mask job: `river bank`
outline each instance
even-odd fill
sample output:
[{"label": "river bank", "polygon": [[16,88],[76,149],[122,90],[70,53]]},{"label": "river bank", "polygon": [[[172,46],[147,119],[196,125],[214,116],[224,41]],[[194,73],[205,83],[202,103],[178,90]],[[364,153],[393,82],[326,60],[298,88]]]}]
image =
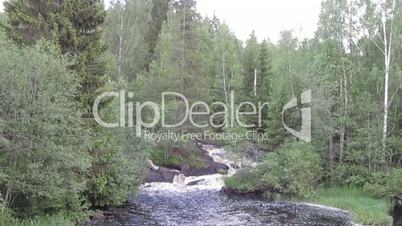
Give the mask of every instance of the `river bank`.
[{"label": "river bank", "polygon": [[318,190],[311,195],[307,200],[309,202],[320,204],[328,206],[331,206],[349,211],[353,216],[353,221],[359,224],[366,225],[392,225],[392,216],[390,215],[391,205],[391,201],[384,199],[377,199],[371,197],[360,189],[356,188],[345,188],[331,187]]}]

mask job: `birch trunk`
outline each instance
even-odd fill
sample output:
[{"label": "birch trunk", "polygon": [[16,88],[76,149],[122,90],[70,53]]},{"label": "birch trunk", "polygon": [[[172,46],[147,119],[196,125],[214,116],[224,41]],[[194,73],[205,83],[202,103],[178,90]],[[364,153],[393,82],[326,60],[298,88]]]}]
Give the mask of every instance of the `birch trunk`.
[{"label": "birch trunk", "polygon": [[254,96],[257,97],[257,69],[255,69],[254,72]]},{"label": "birch trunk", "polygon": [[223,54],[222,56],[222,74],[223,84],[223,88],[225,100],[227,106],[229,106],[228,103],[228,97],[227,86],[226,75],[225,62],[225,58]]},{"label": "birch trunk", "polygon": [[124,21],[124,16],[123,18],[124,11],[124,7],[123,9],[120,16],[120,23],[119,40],[119,45],[118,62],[118,74],[121,75],[122,67],[122,59],[123,39]]},{"label": "birch trunk", "polygon": [[[385,69],[384,74],[384,101],[383,124],[383,128],[382,147],[384,164],[387,164],[387,148],[388,128],[389,106],[389,83],[390,69],[391,57],[393,37],[394,27],[393,29],[393,24],[395,5],[395,0],[391,1],[391,10],[392,11],[388,12],[387,1],[383,2],[383,6],[381,18],[383,31],[384,57],[384,65]],[[389,19],[390,26],[389,30],[389,34],[387,34],[387,22]],[[389,157],[392,158],[392,156]]]},{"label": "birch trunk", "polygon": [[348,76],[344,62],[342,60],[342,65],[343,75],[340,79],[340,91],[342,102],[342,119],[341,123],[340,140],[340,151],[339,149],[340,155],[340,162],[344,161],[343,160],[344,155],[345,151],[346,129],[347,125],[346,122],[348,114]]}]

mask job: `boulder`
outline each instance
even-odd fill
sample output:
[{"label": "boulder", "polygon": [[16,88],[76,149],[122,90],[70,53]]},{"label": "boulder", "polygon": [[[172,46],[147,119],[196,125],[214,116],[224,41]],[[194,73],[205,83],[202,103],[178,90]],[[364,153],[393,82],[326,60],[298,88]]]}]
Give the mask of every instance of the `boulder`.
[{"label": "boulder", "polygon": [[402,225],[402,199],[399,197],[394,197],[395,203],[395,205],[393,211],[393,225]]},{"label": "boulder", "polygon": [[172,183],[175,176],[180,174],[180,172],[176,170],[172,170],[164,167],[159,167],[159,169],[155,171],[156,170],[150,170],[144,180],[145,183],[157,182],[161,182]]},{"label": "boulder", "polygon": [[214,161],[212,157],[205,153],[201,153],[200,158],[201,159],[203,163],[201,167],[190,167],[190,166],[186,164],[182,164],[180,170],[185,176],[195,176],[210,175],[220,173],[225,173],[230,169],[227,165],[220,163]]},{"label": "boulder", "polygon": [[191,176],[199,176],[216,174],[221,173],[228,173],[229,168],[226,164],[215,162],[213,158],[204,150],[202,148],[203,143],[197,142],[187,142],[187,143],[173,147],[168,150],[168,154],[171,156],[174,156],[181,161],[178,165],[171,165],[163,167],[155,165],[152,161],[148,160],[150,170],[144,181],[145,183],[156,182],[168,182],[172,183],[175,176],[181,173],[186,177]]}]

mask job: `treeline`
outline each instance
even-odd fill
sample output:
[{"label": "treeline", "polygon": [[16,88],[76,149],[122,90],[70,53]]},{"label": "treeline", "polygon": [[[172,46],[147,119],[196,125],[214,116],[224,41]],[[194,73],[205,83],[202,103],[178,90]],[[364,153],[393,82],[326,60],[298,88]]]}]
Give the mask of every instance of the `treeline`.
[{"label": "treeline", "polygon": [[[269,151],[281,148],[291,151],[293,146],[286,143],[297,141],[284,130],[281,118],[282,108],[290,100],[307,90],[313,90],[312,117],[313,129],[312,146],[302,146],[310,155],[297,154],[302,157],[319,155],[321,171],[319,177],[310,177],[330,184],[375,187],[380,195],[399,195],[400,190],[386,186],[395,178],[393,172],[400,167],[402,156],[400,108],[401,40],[402,8],[399,1],[387,1],[383,4],[362,0],[323,0],[318,29],[313,39],[298,40],[291,31],[283,31],[277,44],[265,39],[260,43],[253,32],[245,43],[237,39],[228,26],[217,18],[203,18],[196,10],[196,0],[139,0],[117,1],[106,11],[101,0],[30,1],[26,0],[10,0],[5,3],[5,15],[1,15],[0,68],[0,96],[0,166],[1,216],[28,217],[63,213],[73,220],[85,219],[88,210],[122,204],[130,194],[134,194],[144,175],[146,150],[176,145],[168,141],[162,144],[150,144],[136,137],[134,128],[104,129],[97,125],[92,117],[92,105],[97,95],[105,91],[117,91],[123,89],[134,92],[134,101],[160,101],[162,92],[173,91],[183,94],[191,101],[220,102],[230,105],[246,101],[254,103],[269,102],[269,107],[263,111],[262,124],[250,129],[269,136],[269,140],[254,144]],[[184,103],[177,99],[169,99],[165,110],[168,122],[179,122],[184,116]],[[119,116],[118,100],[109,100],[101,105],[101,114],[103,118],[112,120]],[[223,115],[214,122],[219,128],[201,128],[215,132],[245,132],[245,128],[227,126]],[[301,122],[301,116],[296,109],[284,116],[288,125],[295,129]],[[187,122],[173,131],[199,131]],[[243,122],[258,125],[256,116],[244,116]],[[161,132],[167,129],[157,126],[149,130]],[[153,114],[143,115],[145,121],[153,119]],[[222,112],[222,107],[216,107],[211,114]],[[243,143],[231,142],[234,147],[243,147]],[[280,169],[275,165],[275,176],[279,177]],[[267,175],[263,183],[269,183],[272,175]],[[284,154],[275,157],[279,159],[293,156]],[[233,104],[230,95],[233,91],[236,98]],[[200,116],[197,121],[208,120]]]}]

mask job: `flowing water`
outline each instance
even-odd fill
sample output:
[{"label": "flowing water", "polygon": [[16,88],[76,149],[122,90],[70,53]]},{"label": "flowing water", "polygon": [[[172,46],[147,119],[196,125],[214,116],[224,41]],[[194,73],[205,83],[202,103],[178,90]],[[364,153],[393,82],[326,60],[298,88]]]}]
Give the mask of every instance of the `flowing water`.
[{"label": "flowing water", "polygon": [[[351,218],[349,213],[338,209],[308,204],[285,202],[270,202],[263,199],[244,197],[238,197],[228,196],[220,192],[223,185],[224,176],[219,174],[196,177],[187,177],[180,175],[175,178],[173,183],[151,183],[141,186],[139,194],[134,198],[131,199],[126,207],[114,211],[110,217],[100,222],[93,223],[93,225],[175,225],[352,225]],[[230,166],[230,161],[223,158],[222,155],[223,150],[210,149],[209,153],[217,161],[224,162]],[[229,173],[234,173],[232,168]]]}]

